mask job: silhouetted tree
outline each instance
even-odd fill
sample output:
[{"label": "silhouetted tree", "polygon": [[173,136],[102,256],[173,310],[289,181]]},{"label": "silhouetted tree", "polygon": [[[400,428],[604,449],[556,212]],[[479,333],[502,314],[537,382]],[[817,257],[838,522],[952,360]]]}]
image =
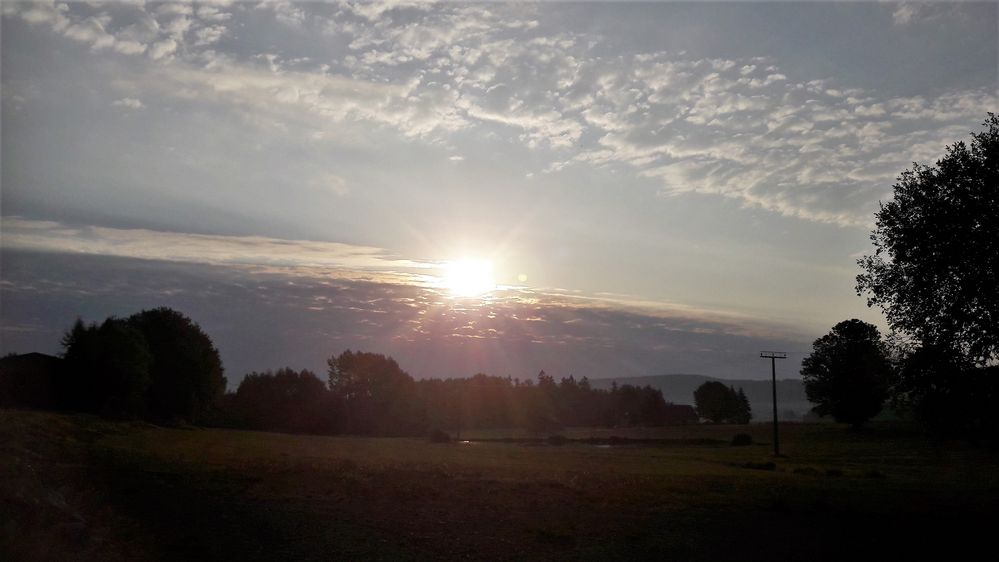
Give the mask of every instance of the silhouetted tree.
[{"label": "silhouetted tree", "polygon": [[330,391],[343,398],[350,431],[363,434],[400,435],[424,433],[425,429],[416,408],[414,381],[409,374],[402,370],[394,359],[380,354],[347,350],[337,356],[333,356],[327,361]]},{"label": "silhouetted tree", "polygon": [[736,414],[733,419],[734,422],[740,424],[746,424],[750,423],[752,416],[751,406],[747,397],[741,386],[738,390],[737,395]]},{"label": "silhouetted tree", "polygon": [[902,173],[894,187],[894,200],[881,205],[871,237],[876,252],[857,261],[865,271],[857,277],[857,295],[868,294],[868,306],[879,305],[893,330],[912,336],[920,346],[932,347],[937,355],[950,350],[982,366],[999,357],[999,294],[995,288],[999,265],[999,118],[990,112],[983,133],[973,134],[970,148],[960,141],[947,148],[947,154],[933,166],[915,165]]},{"label": "silhouetted tree", "polygon": [[223,394],[226,384],[221,360],[218,352],[211,340],[196,323],[181,313],[165,307],[138,312],[127,319],[128,326],[142,334],[152,357],[149,370],[151,382],[146,399],[146,404],[150,414],[159,419],[177,418],[195,421],[213,407],[217,399]]},{"label": "silhouetted tree", "polygon": [[150,371],[152,363],[152,357],[143,335],[126,321],[109,317],[100,326],[93,324],[85,326],[79,318],[63,339],[64,355],[63,370],[58,382],[60,401],[64,407],[74,410],[91,412],[113,417],[130,417],[144,415],[146,407],[146,395],[151,383]]},{"label": "silhouetted tree", "polygon": [[339,409],[325,383],[309,370],[296,371],[287,367],[274,372],[252,373],[246,375],[235,392],[232,406],[249,428],[296,433],[329,434],[337,431]]},{"label": "silhouetted tree", "polygon": [[[868,306],[879,305],[896,335],[910,338],[892,393],[895,407],[907,407],[921,420],[940,428],[975,425],[971,404],[982,407],[981,399],[996,394],[988,389],[996,385],[981,378],[999,358],[999,291],[995,290],[999,256],[999,118],[990,112],[983,132],[972,135],[970,148],[961,141],[947,148],[947,154],[933,166],[915,165],[902,173],[894,187],[894,198],[876,213],[876,227],[871,236],[876,252],[858,261],[865,272],[857,277],[857,293],[868,295]],[[994,411],[999,405],[999,398],[983,407]]]},{"label": "silhouetted tree", "polygon": [[983,439],[995,442],[999,439],[999,416],[994,415],[999,408],[999,366],[982,367],[974,365],[965,357],[956,354],[950,349],[924,345],[915,349],[901,361],[900,375],[894,380],[892,401],[895,408],[911,413],[936,433],[958,434],[976,440]]},{"label": "silhouetted tree", "polygon": [[695,405],[698,415],[714,423],[735,423],[744,424],[749,423],[751,416],[748,400],[742,390],[736,392],[734,388],[717,381],[707,381],[699,386],[694,393]]},{"label": "silhouetted tree", "polygon": [[830,415],[838,421],[859,427],[879,413],[887,397],[888,384],[892,369],[884,343],[876,326],[852,318],[834,325],[830,333],[814,341],[812,353],[803,360],[801,373],[808,400],[816,404],[815,411],[821,415]]}]

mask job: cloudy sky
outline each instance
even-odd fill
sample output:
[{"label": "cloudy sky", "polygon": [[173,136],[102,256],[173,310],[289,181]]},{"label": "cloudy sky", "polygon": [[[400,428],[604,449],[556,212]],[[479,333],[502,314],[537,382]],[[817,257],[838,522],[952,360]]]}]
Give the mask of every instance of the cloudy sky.
[{"label": "cloudy sky", "polygon": [[[764,378],[770,369],[757,355],[762,348],[792,351],[782,376],[794,376],[803,352],[836,322],[853,317],[884,324],[853,290],[857,258],[870,249],[868,236],[879,200],[889,198],[894,178],[914,161],[932,163],[997,109],[997,3],[445,3],[387,3],[3,3],[2,8],[2,249],[0,253],[0,352],[58,351],[60,334],[78,315],[89,321],[165,304],[193,317],[216,341],[233,384],[247,371],[288,366],[323,371],[325,358],[348,348],[390,353],[415,376],[462,376],[478,372],[531,378],[541,368],[557,376],[610,377],[692,372],[731,378]],[[454,294],[448,264],[461,259],[489,260],[496,289],[470,297]]]}]

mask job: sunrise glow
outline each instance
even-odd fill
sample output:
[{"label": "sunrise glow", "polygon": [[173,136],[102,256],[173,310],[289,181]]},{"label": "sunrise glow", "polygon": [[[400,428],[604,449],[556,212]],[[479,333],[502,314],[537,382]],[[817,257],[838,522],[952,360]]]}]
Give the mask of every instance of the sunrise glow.
[{"label": "sunrise glow", "polygon": [[448,262],[444,267],[443,285],[449,290],[452,295],[459,297],[478,297],[486,294],[496,289],[496,284],[493,278],[493,266],[490,261],[479,259],[464,259]]}]

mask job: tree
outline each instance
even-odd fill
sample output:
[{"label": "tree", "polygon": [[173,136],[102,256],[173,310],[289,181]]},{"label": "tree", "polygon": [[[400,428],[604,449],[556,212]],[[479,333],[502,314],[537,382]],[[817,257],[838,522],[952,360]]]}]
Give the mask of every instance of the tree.
[{"label": "tree", "polygon": [[194,421],[210,410],[225,390],[226,381],[220,356],[211,340],[194,321],[181,313],[165,307],[138,312],[127,319],[127,323],[144,337],[152,358],[149,371],[151,382],[146,398],[146,402],[149,412],[154,418],[165,419],[179,418]]},{"label": "tree", "polygon": [[79,319],[63,338],[64,356],[63,372],[58,384],[61,397],[61,405],[70,409],[91,412],[112,417],[125,417],[140,416],[145,413],[145,395],[150,385],[150,370],[152,359],[146,342],[142,335],[125,321],[112,317],[105,320],[100,326],[93,324],[87,326]]},{"label": "tree", "polygon": [[283,368],[275,372],[251,373],[246,375],[237,389],[233,398],[233,407],[245,424],[254,429],[297,433],[328,434],[336,432],[338,410],[325,383],[309,370],[296,371],[290,368]]},{"label": "tree", "polygon": [[989,112],[985,131],[973,135],[970,148],[960,141],[947,148],[947,154],[933,166],[915,164],[899,176],[892,201],[881,205],[871,237],[876,252],[857,261],[865,272],[857,276],[857,295],[867,294],[868,306],[878,305],[883,311],[892,330],[912,336],[918,345],[963,355],[974,364],[983,366],[999,358],[999,291],[994,290],[999,268],[999,117]]},{"label": "tree", "polygon": [[346,350],[338,356],[333,356],[327,361],[330,390],[344,400],[350,432],[366,434],[396,435],[421,433],[423,428],[419,427],[414,401],[415,395],[414,381],[410,375],[401,369],[395,360],[382,354]]},{"label": "tree", "polygon": [[731,387],[717,381],[707,381],[699,386],[694,393],[695,406],[699,416],[707,419],[714,423],[735,423],[744,424],[749,423],[751,416],[749,404],[742,389],[737,392]]},{"label": "tree", "polygon": [[737,393],[737,414],[734,419],[735,423],[744,424],[749,424],[752,417],[751,406],[743,388],[740,387]]},{"label": "tree", "polygon": [[888,383],[892,370],[885,345],[876,326],[855,319],[837,323],[828,334],[816,340],[813,345],[813,352],[803,360],[801,374],[808,399],[817,405],[815,411],[821,415],[831,415],[838,421],[859,427],[879,413],[888,395]]}]

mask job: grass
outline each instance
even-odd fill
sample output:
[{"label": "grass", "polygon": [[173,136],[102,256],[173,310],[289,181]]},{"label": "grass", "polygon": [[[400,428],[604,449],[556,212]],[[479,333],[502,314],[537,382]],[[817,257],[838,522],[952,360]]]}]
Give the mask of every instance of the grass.
[{"label": "grass", "polygon": [[[907,553],[920,559],[936,551],[953,557],[957,551],[985,543],[999,507],[999,456],[957,443],[932,444],[906,425],[881,425],[860,433],[835,425],[784,425],[781,432],[782,458],[772,458],[770,426],[702,426],[673,428],[569,429],[561,433],[573,439],[620,437],[665,440],[658,445],[600,447],[574,442],[559,446],[490,442],[437,444],[415,439],[304,436],[196,428],[174,429],[138,424],[112,424],[88,417],[0,410],[0,500],[4,559],[220,559],[526,559],[835,560],[868,554],[894,558]],[[524,437],[514,432],[463,432],[462,438]],[[730,447],[731,436],[743,432],[752,434],[753,446]]]}]

